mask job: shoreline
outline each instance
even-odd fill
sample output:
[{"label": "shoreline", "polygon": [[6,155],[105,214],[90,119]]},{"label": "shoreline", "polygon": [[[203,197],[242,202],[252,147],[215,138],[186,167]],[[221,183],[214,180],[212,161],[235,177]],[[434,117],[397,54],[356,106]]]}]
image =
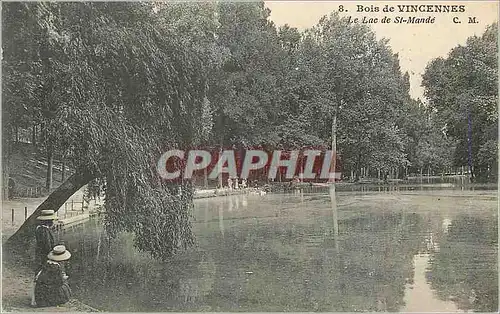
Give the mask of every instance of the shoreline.
[{"label": "shoreline", "polygon": [[[31,298],[29,294],[32,288],[33,272],[29,265],[30,259],[21,254],[4,251],[2,262],[2,312],[100,312],[100,310],[83,303],[74,297],[67,303],[63,305],[55,307],[35,308],[30,305]],[[435,191],[403,191],[394,194],[410,197],[424,194],[432,198],[437,197],[476,197],[483,201],[494,201],[498,198],[496,190],[484,191],[477,190],[475,191],[449,191],[437,190]],[[253,194],[251,189],[240,190],[222,191],[216,194],[214,189],[212,195],[209,190],[203,190],[205,192],[195,198],[209,198],[221,196],[226,196],[246,194]],[[3,232],[3,244],[9,235]],[[375,191],[371,193],[366,194],[379,194]]]},{"label": "shoreline", "polygon": [[[15,253],[9,252],[7,257],[3,250],[2,259],[2,301],[1,310],[6,313],[13,312],[21,313],[42,312],[79,312],[83,313],[92,312],[99,312],[101,311],[81,302],[76,298],[72,297],[67,303],[59,306],[49,307],[32,307],[31,302],[32,276],[33,272],[26,263],[26,258]],[[194,196],[194,199],[199,199],[226,196],[246,194],[250,193],[251,189],[231,190],[204,190],[203,193]],[[13,233],[6,230],[2,230],[2,243],[4,243]]]},{"label": "shoreline", "polygon": [[254,188],[249,188],[234,190],[230,190],[226,188],[224,189],[198,189],[193,195],[193,199],[211,198],[216,197],[226,196],[237,195],[249,194],[250,192],[254,192],[257,190]]},{"label": "shoreline", "polygon": [[[92,307],[81,302],[77,299],[73,297],[65,304],[59,306],[47,307],[32,307],[30,294],[32,287],[32,276],[33,271],[21,261],[17,262],[10,260],[6,262],[5,255],[2,259],[2,312],[88,312],[100,312],[99,310]],[[10,256],[9,259],[14,259],[14,256]]]}]

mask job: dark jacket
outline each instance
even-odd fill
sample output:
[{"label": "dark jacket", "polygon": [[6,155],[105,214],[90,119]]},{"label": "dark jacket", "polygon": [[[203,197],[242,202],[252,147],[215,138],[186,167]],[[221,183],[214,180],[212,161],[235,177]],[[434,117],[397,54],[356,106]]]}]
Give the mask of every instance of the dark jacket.
[{"label": "dark jacket", "polygon": [[56,262],[49,260],[44,265],[42,269],[36,277],[35,294],[35,299],[37,306],[41,307],[61,305],[69,301],[72,293],[62,265]]},{"label": "dark jacket", "polygon": [[55,245],[53,233],[49,227],[44,225],[38,225],[35,232],[36,238],[36,244],[35,253],[37,264],[37,272],[44,266],[47,260],[47,256],[51,251]]}]

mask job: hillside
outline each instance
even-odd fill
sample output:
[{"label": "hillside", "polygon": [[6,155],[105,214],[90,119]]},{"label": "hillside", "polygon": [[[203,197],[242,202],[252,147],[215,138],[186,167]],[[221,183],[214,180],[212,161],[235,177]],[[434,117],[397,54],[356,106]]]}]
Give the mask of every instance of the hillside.
[{"label": "hillside", "polygon": [[[13,197],[40,197],[48,194],[46,187],[47,159],[43,157],[40,153],[36,151],[32,145],[27,143],[12,143],[12,153],[9,159],[9,174],[15,183]],[[57,188],[62,182],[62,168],[61,161],[55,159],[53,167],[53,189]],[[66,179],[71,172],[67,167],[66,169]]]}]

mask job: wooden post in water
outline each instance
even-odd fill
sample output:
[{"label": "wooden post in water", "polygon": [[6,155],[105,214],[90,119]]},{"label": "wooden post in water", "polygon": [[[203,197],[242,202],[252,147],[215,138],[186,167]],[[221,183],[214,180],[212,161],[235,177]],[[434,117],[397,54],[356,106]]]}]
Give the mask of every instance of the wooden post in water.
[{"label": "wooden post in water", "polygon": [[330,190],[329,188],[330,193],[332,213],[333,227],[334,239],[335,249],[337,253],[339,249],[338,244],[338,215],[336,195],[336,188],[335,183],[336,175],[335,177],[336,171],[336,141],[337,115],[337,111],[335,110],[333,118],[332,129],[332,154],[330,172]]},{"label": "wooden post in water", "polygon": [[338,236],[339,232],[338,221],[338,213],[336,195],[335,183],[331,183],[330,186],[330,195],[332,212],[333,228],[334,242],[336,251],[338,252],[339,247],[338,246]]},{"label": "wooden post in water", "polygon": [[14,225],[14,218],[15,212],[13,208],[12,209],[11,211],[12,215],[12,225]]},{"label": "wooden post in water", "polygon": [[25,216],[24,219],[26,220],[28,216],[27,215],[27,207],[25,207],[25,211],[24,212]]}]

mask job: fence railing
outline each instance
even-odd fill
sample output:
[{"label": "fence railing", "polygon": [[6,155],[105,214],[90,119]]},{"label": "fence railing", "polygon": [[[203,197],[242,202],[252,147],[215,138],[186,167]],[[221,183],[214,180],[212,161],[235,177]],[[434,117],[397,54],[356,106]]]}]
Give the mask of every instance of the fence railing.
[{"label": "fence railing", "polygon": [[27,187],[25,188],[16,188],[11,192],[13,197],[29,198],[33,198],[40,197],[47,195],[48,193],[47,189],[43,187]]},{"label": "fence railing", "polygon": [[[89,212],[89,210],[101,205],[96,200],[92,200],[88,201],[84,200],[72,200],[67,202],[66,202],[60,207],[58,211],[56,211],[56,216],[60,219],[64,219],[69,218]],[[13,226],[16,221],[16,216],[22,213],[16,213],[16,211],[13,207],[11,210],[11,222]],[[24,222],[29,217],[28,212],[28,208],[26,205],[24,208]]]}]

